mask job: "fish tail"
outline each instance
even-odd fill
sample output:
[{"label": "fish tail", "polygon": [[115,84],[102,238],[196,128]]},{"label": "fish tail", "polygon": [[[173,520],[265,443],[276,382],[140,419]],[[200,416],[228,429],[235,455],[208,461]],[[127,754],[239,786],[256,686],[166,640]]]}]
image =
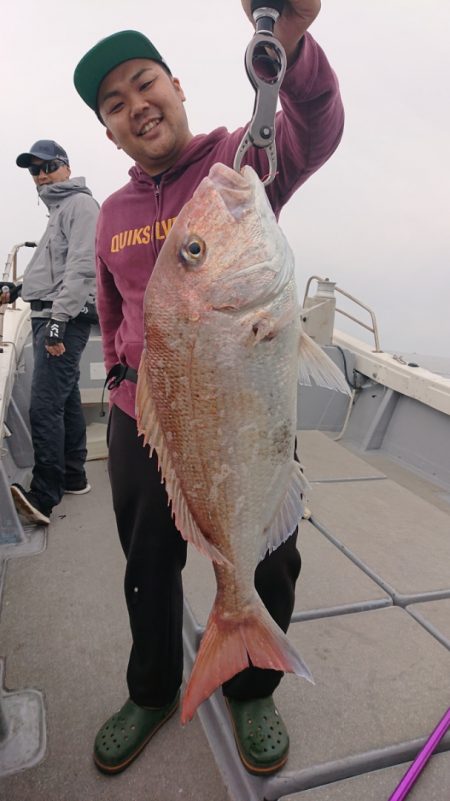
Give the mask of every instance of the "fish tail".
[{"label": "fish tail", "polygon": [[251,610],[245,614],[245,619],[234,623],[221,617],[215,605],[212,611],[183,697],[181,719],[183,724],[192,719],[198,706],[226,681],[249,666],[290,672],[313,682],[311,673],[286,636],[272,618],[259,600],[255,600]]}]

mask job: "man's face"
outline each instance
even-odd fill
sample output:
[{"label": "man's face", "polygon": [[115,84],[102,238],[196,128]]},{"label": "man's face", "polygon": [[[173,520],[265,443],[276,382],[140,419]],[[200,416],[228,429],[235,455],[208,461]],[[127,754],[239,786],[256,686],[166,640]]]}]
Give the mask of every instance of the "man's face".
[{"label": "man's face", "polygon": [[185,98],[178,79],[172,78],[159,63],[146,59],[133,59],[120,65],[110,72],[101,83],[98,101],[99,113],[106,126],[108,138],[133,159],[150,175],[160,174],[174,164],[191,138],[183,103]]},{"label": "man's face", "polygon": [[[47,162],[33,156],[31,160],[31,165],[43,165],[38,175],[32,175],[34,181],[37,186],[59,182],[67,180],[70,176],[70,170],[69,166],[55,159]],[[45,172],[45,164],[57,166],[57,169],[51,172]]]}]

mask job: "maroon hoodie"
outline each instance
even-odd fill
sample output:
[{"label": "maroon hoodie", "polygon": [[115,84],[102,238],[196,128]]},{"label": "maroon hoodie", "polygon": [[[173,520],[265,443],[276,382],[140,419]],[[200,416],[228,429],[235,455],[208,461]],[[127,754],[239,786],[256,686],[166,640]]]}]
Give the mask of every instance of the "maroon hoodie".
[{"label": "maroon hoodie", "polygon": [[[157,257],[172,224],[183,206],[191,197],[214,163],[221,162],[231,167],[245,128],[229,133],[226,128],[218,128],[209,134],[195,136],[189,143],[176,164],[162,175],[159,185],[136,164],[130,170],[130,181],[106,200],[102,206],[97,228],[97,298],[106,370],[119,362],[135,369],[139,366],[144,341],[143,320],[143,296]],[[281,112],[277,114],[276,133],[278,172],[274,182],[266,188],[269,199],[276,216],[298,187],[329,158],[336,148],[342,135],[344,115],[337,80],[322,50],[309,34],[305,34],[299,56],[286,73],[280,90]],[[136,384],[126,380],[110,392],[110,401],[134,418]],[[251,147],[243,161],[252,165],[262,178],[267,172],[267,156],[260,150]]]}]

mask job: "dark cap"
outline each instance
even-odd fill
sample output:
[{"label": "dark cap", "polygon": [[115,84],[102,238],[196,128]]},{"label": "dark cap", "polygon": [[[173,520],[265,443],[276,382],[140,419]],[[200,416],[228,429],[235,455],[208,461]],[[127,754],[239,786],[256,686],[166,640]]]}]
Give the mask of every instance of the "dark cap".
[{"label": "dark cap", "polygon": [[170,74],[169,68],[160,54],[148,38],[141,33],[131,30],[124,30],[111,35],[101,40],[85,54],[76,67],[74,74],[74,82],[76,90],[87,105],[97,113],[97,98],[100,85],[109,72],[121,64],[132,59],[141,58],[156,61],[162,64]]},{"label": "dark cap", "polygon": [[57,159],[69,165],[69,160],[66,152],[58,143],[53,140],[39,140],[33,144],[29,152],[22,153],[17,157],[16,162],[17,165],[24,168],[29,167],[33,157],[48,161]]}]

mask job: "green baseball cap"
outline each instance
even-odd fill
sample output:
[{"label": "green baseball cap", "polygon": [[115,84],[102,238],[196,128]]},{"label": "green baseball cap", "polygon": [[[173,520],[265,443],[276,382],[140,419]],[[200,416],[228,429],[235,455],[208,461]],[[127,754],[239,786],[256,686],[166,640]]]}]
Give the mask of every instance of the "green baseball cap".
[{"label": "green baseball cap", "polygon": [[141,33],[133,30],[124,30],[111,35],[101,40],[85,54],[76,67],[74,73],[74,82],[76,90],[88,106],[98,113],[97,98],[100,85],[109,72],[124,62],[136,58],[150,59],[161,63],[170,74],[170,70],[165,61],[149,39]]}]

